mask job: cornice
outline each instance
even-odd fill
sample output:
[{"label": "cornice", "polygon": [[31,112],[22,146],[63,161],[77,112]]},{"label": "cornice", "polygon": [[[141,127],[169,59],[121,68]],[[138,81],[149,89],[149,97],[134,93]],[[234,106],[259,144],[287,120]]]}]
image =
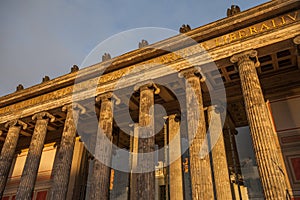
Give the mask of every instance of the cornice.
[{"label": "cornice", "polygon": [[74,84],[75,79],[80,78],[86,80],[95,77],[103,72],[102,68],[106,68],[105,74],[106,73],[148,60],[152,58],[166,54],[170,51],[175,51],[191,45],[188,40],[192,39],[199,43],[228,33],[274,17],[292,10],[299,9],[300,7],[300,0],[274,0],[260,5],[244,11],[233,16],[224,18],[197,28],[191,30],[191,31],[184,33],[185,37],[180,34],[147,46],[146,48],[140,48],[116,57],[110,60],[98,63],[75,72],[64,75],[48,81],[25,89],[20,91],[9,94],[0,98],[0,108],[9,105],[53,91],[59,89],[69,86]]}]

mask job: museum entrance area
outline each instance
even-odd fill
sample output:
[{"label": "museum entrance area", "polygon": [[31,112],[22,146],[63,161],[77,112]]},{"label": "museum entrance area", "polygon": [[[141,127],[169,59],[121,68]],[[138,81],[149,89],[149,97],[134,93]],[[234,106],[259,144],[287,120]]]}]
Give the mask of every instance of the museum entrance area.
[{"label": "museum entrance area", "polygon": [[[186,79],[178,77],[178,72],[152,80],[144,90],[131,86],[115,91],[113,99],[120,102],[113,107],[113,114],[111,142],[115,146],[112,150],[111,166],[114,167],[106,174],[109,178],[109,195],[111,199],[130,199],[133,195],[137,195],[136,185],[144,182],[138,182],[132,166],[138,166],[138,158],[130,154],[140,151],[139,143],[144,141],[138,139],[139,132],[136,128],[143,115],[141,111],[142,102],[141,98],[150,98],[152,104],[145,110],[150,112],[153,121],[152,149],[145,150],[153,153],[152,160],[154,164],[151,177],[155,199],[172,199],[172,195],[181,196],[181,199],[191,199],[193,195],[193,174],[200,170],[192,167],[195,157],[198,160],[200,148],[196,151],[190,148],[193,141],[188,140],[193,119],[188,113],[194,110],[189,108]],[[195,87],[200,87],[202,94],[203,101],[200,101],[200,109],[203,113],[204,130],[209,130],[209,126],[211,113],[221,113],[215,112],[220,105],[212,105],[210,91],[218,93],[220,86],[224,83],[227,96],[227,103],[222,105],[226,110],[226,117],[221,120],[222,126],[220,144],[216,143],[211,146],[211,150],[206,157],[201,159],[205,160],[209,170],[205,173],[209,178],[202,181],[210,181],[211,196],[217,196],[221,186],[226,182],[228,187],[225,193],[234,199],[261,199],[263,195],[263,190],[249,127],[237,65],[233,64],[227,59],[216,61],[218,71],[211,70],[210,63],[203,67],[201,72],[207,79],[203,82],[199,81]],[[297,120],[293,111],[288,114],[289,121],[295,121],[291,129],[278,129],[281,122],[280,113],[287,102],[289,106],[299,107],[298,99],[295,95],[298,91],[297,85],[299,81],[299,57],[297,47],[289,45],[292,41],[288,40],[258,49],[258,57],[250,58],[255,62],[259,61],[260,65],[257,71],[265,97],[265,101],[269,114],[272,119],[274,131],[279,131],[280,137],[277,143],[278,152],[283,153],[283,167],[289,166],[284,174],[286,180],[290,183],[291,177],[297,178],[297,160],[289,155],[299,151],[290,139],[287,145],[284,133],[288,134],[288,137],[298,137]],[[79,102],[85,109],[85,113],[79,116],[78,120],[77,133],[75,161],[72,165],[73,172],[78,174],[77,178],[72,181],[72,187],[79,189],[72,195],[82,199],[88,198],[91,185],[95,160],[95,152],[99,121],[101,121],[101,113],[104,108],[101,99],[90,98]],[[50,122],[47,128],[48,132],[45,144],[52,150],[53,163],[44,167],[44,184],[38,191],[44,191],[43,196],[50,188],[51,183],[50,178],[53,172],[52,167],[59,148],[58,141],[62,140],[61,136],[67,116],[60,108],[49,110],[57,120],[54,122]],[[15,158],[14,167],[10,174],[11,191],[15,190],[23,168],[30,141],[30,137],[33,133],[35,124],[30,116],[22,120],[28,125],[27,129],[21,131],[20,142],[17,151],[25,152]],[[120,159],[119,149],[129,152],[128,157],[123,156],[124,163],[114,162]],[[150,96],[141,96],[145,90],[153,92]],[[285,100],[285,96],[294,96],[291,100]],[[4,125],[0,125],[2,130],[8,130]],[[297,187],[292,181],[289,187]],[[116,165],[127,165],[125,168]],[[272,105],[275,112],[271,111]],[[149,111],[153,107],[153,113]],[[155,90],[159,90],[156,95]]]},{"label": "museum entrance area", "polygon": [[[264,198],[268,200],[279,199],[291,199],[296,200],[300,198],[300,122],[299,114],[300,104],[300,45],[298,7],[300,2],[275,0],[241,13],[234,6],[228,11],[229,17],[192,30],[187,25],[181,26],[179,35],[151,45],[143,40],[138,49],[114,58],[105,52],[101,62],[80,70],[74,65],[70,73],[52,80],[45,79],[41,84],[25,89],[19,84],[16,92],[0,98],[0,145],[1,149],[0,198],[7,199],[68,199],[128,199],[132,200],[145,199],[165,200],[202,199],[246,199],[255,200]],[[183,35],[197,42],[190,44]]]}]

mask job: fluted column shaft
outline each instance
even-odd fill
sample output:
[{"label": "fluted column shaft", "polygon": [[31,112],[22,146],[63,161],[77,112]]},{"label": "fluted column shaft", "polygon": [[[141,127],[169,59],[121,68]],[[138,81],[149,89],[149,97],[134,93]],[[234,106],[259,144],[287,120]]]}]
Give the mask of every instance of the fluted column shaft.
[{"label": "fluted column shaft", "polygon": [[204,144],[206,136],[206,126],[204,112],[202,96],[199,74],[197,70],[193,68],[193,69],[184,70],[182,73],[185,78],[186,82],[186,94],[187,116],[188,133],[190,145],[190,163],[192,194],[192,199],[203,199],[208,200],[213,199],[213,187],[212,182],[210,161],[209,154],[205,153],[200,159],[200,154],[201,146],[203,145],[208,146],[207,142]]},{"label": "fluted column shaft", "polygon": [[244,98],[246,111],[251,132],[252,139],[260,176],[264,192],[265,198],[268,200],[281,199],[285,199],[286,186],[284,177],[279,168],[280,162],[273,136],[272,124],[270,120],[262,91],[256,69],[260,65],[257,63],[250,59],[257,56],[257,51],[251,50],[235,55],[231,58],[231,62],[236,63],[237,61],[240,76],[242,89]]},{"label": "fluted column shaft", "polygon": [[155,199],[155,163],[153,153],[149,152],[154,152],[155,148],[154,129],[154,107],[153,109],[154,101],[154,91],[153,84],[147,84],[140,87],[140,96],[139,119],[139,128],[138,151],[138,160],[139,174],[137,174],[137,188],[135,196],[139,199]]},{"label": "fluted column shaft", "polygon": [[232,195],[231,193],[229,173],[226,155],[226,153],[223,134],[222,130],[223,130],[220,113],[222,108],[219,109],[214,106],[209,106],[208,109],[208,113],[209,129],[212,143],[216,142],[212,147],[212,155],[215,183],[216,193],[216,197],[218,200],[222,200],[224,199],[228,200],[232,199]]},{"label": "fluted column shaft", "polygon": [[90,189],[90,198],[88,199],[94,200],[105,199],[109,199],[110,172],[111,171],[110,167],[109,167],[111,163],[112,143],[113,118],[113,103],[111,97],[111,92],[106,94],[102,95],[98,98],[101,102],[100,114],[98,128],[96,144],[95,151],[95,158],[93,168],[91,184]]},{"label": "fluted column shaft", "polygon": [[182,169],[181,156],[180,125],[180,121],[179,117],[174,114],[169,116],[168,121],[169,144],[169,161],[171,162],[169,166],[169,171],[170,175],[169,179],[170,183],[170,199],[175,200],[182,200],[184,199],[183,194],[183,186]]},{"label": "fluted column shaft", "polygon": [[74,104],[67,105],[63,107],[63,111],[67,111],[67,114],[64,126],[64,128],[61,140],[60,147],[58,148],[57,157],[58,160],[54,163],[52,177],[52,186],[48,194],[48,199],[52,199],[54,200],[61,199],[65,199],[67,194],[71,167],[72,161],[75,142],[76,136],[76,126],[78,121],[80,110],[82,114],[86,110],[78,104],[74,102]]},{"label": "fluted column shaft", "polygon": [[37,119],[36,122],[34,131],[29,148],[29,149],[24,167],[21,178],[19,186],[17,191],[16,198],[18,200],[30,200],[32,197],[35,183],[38,172],[38,168],[40,163],[41,156],[43,149],[45,139],[47,130],[47,126],[50,118],[52,123],[55,119],[54,116],[46,112],[42,112],[42,113],[37,114],[32,117],[33,120]]},{"label": "fluted column shaft", "polygon": [[9,122],[4,126],[9,127],[9,129],[6,138],[1,151],[0,160],[0,200],[3,196],[3,192],[4,192],[8,177],[9,173],[11,167],[17,144],[19,136],[22,127],[23,125],[23,129],[26,129],[27,125],[23,122],[19,120],[14,120]]}]

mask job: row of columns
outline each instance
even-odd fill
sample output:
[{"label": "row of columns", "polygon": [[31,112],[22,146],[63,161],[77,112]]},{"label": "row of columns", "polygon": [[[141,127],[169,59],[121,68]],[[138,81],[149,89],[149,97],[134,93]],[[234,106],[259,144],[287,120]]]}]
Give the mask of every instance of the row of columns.
[{"label": "row of columns", "polygon": [[[247,116],[251,132],[252,140],[264,193],[265,199],[282,199],[286,198],[287,185],[284,177],[281,171],[284,167],[280,159],[280,155],[277,150],[274,136],[276,136],[272,127],[272,123],[267,109],[256,69],[259,65],[257,57],[257,51],[251,50],[232,56],[230,61],[237,64],[239,72]],[[201,88],[201,76],[200,71],[195,68],[184,70],[182,73],[186,81],[186,97],[188,130],[190,145],[190,162],[192,193],[192,199],[214,199],[213,187],[209,154],[201,155],[201,146],[209,145],[204,143],[206,137],[205,122]],[[232,199],[229,180],[228,167],[226,159],[223,135],[221,133],[212,151],[212,162],[214,166],[215,189],[216,199]],[[208,117],[210,121],[213,112],[213,107],[210,107]],[[252,59],[256,57],[256,62]]]},{"label": "row of columns", "polygon": [[[193,69],[184,70],[181,74],[185,77],[186,83],[186,93],[187,115],[187,124],[189,141],[191,185],[192,189],[192,199],[232,199],[232,195],[230,185],[227,161],[222,129],[222,125],[220,113],[220,110],[217,110],[215,106],[210,106],[207,113],[208,117],[208,123],[210,123],[212,118],[214,121],[213,126],[209,126],[209,131],[212,133],[217,133],[218,138],[213,138],[217,141],[212,150],[212,158],[210,158],[209,149],[209,143],[211,135],[207,135],[201,87],[201,83],[204,81],[204,77],[201,77],[201,71],[197,68],[191,68]],[[215,181],[213,185],[213,177]],[[212,162],[213,166],[210,166]],[[214,169],[212,174],[212,168]],[[215,186],[215,192],[213,191]]]},{"label": "row of columns", "polygon": [[[259,65],[257,57],[257,51],[251,50],[232,56],[230,61],[237,64],[240,76],[246,111],[252,138],[253,145],[255,153],[264,193],[265,199],[282,199],[286,198],[287,185],[281,171],[284,166],[281,166],[280,156],[277,150],[274,136],[275,136],[270,117],[267,109],[256,69]],[[214,176],[216,181],[215,190],[216,197],[214,197],[209,154],[205,154],[201,155],[201,145],[209,145],[204,143],[206,136],[204,111],[202,98],[200,72],[195,68],[184,70],[182,73],[186,81],[186,97],[188,130],[190,145],[190,162],[192,193],[192,199],[232,199],[229,181],[228,167],[226,159],[223,135],[218,138],[217,142],[212,151],[213,166],[218,168],[214,170]],[[213,114],[212,110],[209,110],[209,117]],[[145,184],[149,187],[152,184],[149,182]],[[154,192],[147,189],[144,191]],[[256,57],[256,62],[252,59]],[[152,99],[151,95],[148,96]],[[173,173],[171,169],[170,173]]]},{"label": "row of columns", "polygon": [[[85,109],[78,104],[74,103],[74,104],[63,107],[63,111],[67,111],[67,115],[62,136],[60,147],[57,154],[57,162],[54,163],[52,175],[52,187],[48,195],[48,199],[65,199],[66,196],[72,158],[76,135],[76,124],[79,116],[79,112],[84,113]],[[42,112],[37,114],[33,115],[32,120],[36,120],[34,131],[31,140],[28,152],[23,170],[19,185],[17,190],[16,199],[24,200],[31,199],[32,197],[36,180],[41,157],[46,136],[48,123],[55,121],[55,117],[47,112]],[[26,129],[27,125],[20,120],[13,120],[4,125],[9,129],[0,155],[0,198],[2,198],[7,181],[8,175],[11,167],[17,144],[21,128]]]},{"label": "row of columns", "polygon": [[[285,180],[277,166],[280,162],[274,139],[274,134],[257,74],[256,69],[259,64],[251,59],[257,57],[257,51],[252,50],[235,55],[231,58],[232,63],[237,63],[240,75],[244,100],[260,176],[266,199],[284,199],[286,187]],[[213,172],[216,180],[215,191],[216,197],[214,197],[214,190],[212,182],[211,162],[208,154],[199,155],[202,145],[207,146],[204,142],[207,136],[201,88],[201,75],[196,68],[183,70],[182,74],[186,79],[187,124],[190,144],[190,168],[193,199],[231,199],[228,172],[223,137],[219,138],[212,152],[214,165],[219,167]],[[113,110],[113,101],[111,92],[99,97],[101,104],[100,116],[95,151],[96,155],[102,162],[96,159],[93,168],[93,177],[91,181],[90,199],[109,199],[110,164],[111,152],[111,143],[104,142],[106,136],[110,142],[112,138]],[[49,193],[51,199],[64,199],[66,195],[76,131],[76,125],[80,112],[84,113],[84,109],[77,104],[63,108],[68,111],[60,147],[58,151],[58,161],[54,164],[53,175],[53,186]],[[31,199],[49,121],[53,122],[56,117],[46,112],[35,114],[32,118],[36,123],[17,194],[16,199]],[[140,86],[139,126],[137,148],[137,153],[146,153],[154,151],[154,95],[159,89],[152,82]],[[143,154],[137,161],[144,173],[133,175],[136,188],[132,194],[132,199],[154,199],[155,189],[155,172],[154,158],[147,156],[150,154]],[[7,124],[9,128],[5,142],[1,152],[0,161],[1,166],[0,173],[0,197],[2,196],[20,132],[22,128],[26,128],[26,124],[19,120],[15,120]],[[178,128],[172,117],[169,119],[169,129],[173,132]],[[179,168],[179,162],[174,162],[170,167],[170,175]],[[175,185],[170,186],[171,193],[175,194],[183,188]],[[179,177],[171,176],[172,182],[177,182]],[[171,132],[170,139],[173,137]]]},{"label": "row of columns", "polygon": [[[182,72],[182,74],[186,79],[186,94],[188,130],[190,141],[190,159],[192,194],[193,199],[214,199],[214,195],[209,154],[207,154],[202,158],[198,155],[205,140],[206,136],[206,127],[202,97],[199,73],[198,69],[190,69]],[[153,114],[154,96],[155,88],[152,82],[144,85],[140,87],[140,108],[138,130],[134,125],[134,136],[131,142],[131,150],[136,153],[148,153],[154,150],[154,142],[152,138],[154,129],[154,118]],[[169,158],[172,162],[169,167],[169,172],[170,194],[171,199],[184,199],[182,169],[181,152],[180,121],[175,113],[168,117],[168,140],[173,142],[169,147]],[[132,166],[140,165],[147,173],[132,174],[131,179],[131,192],[130,199],[154,199],[155,190],[154,158],[147,157],[143,157],[145,154],[137,160],[132,157]],[[217,199],[232,199],[227,163],[223,138],[223,136],[218,139],[217,146],[214,150],[215,160],[215,164],[220,164],[219,171],[215,175],[216,180],[220,181],[217,185]],[[209,110],[209,115],[216,111],[213,107]],[[195,116],[199,114],[200,112],[200,116]]]}]

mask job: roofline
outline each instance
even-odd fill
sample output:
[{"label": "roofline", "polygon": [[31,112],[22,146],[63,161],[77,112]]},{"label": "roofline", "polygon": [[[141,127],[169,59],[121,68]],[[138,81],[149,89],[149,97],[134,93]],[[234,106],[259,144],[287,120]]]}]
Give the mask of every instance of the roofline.
[{"label": "roofline", "polygon": [[[192,39],[197,42],[203,42],[221,35],[224,35],[231,32],[271,18],[292,10],[298,9],[300,6],[300,0],[273,0],[241,12],[233,16],[224,18],[196,28],[183,34],[188,37],[182,37],[182,33],[177,35],[160,41],[143,48],[134,50],[116,57],[108,61],[98,63],[80,70],[80,76],[85,80],[94,77],[101,72],[102,68],[109,65],[110,66],[106,69],[106,73],[148,60],[154,57],[160,56],[183,48],[191,44],[187,41]],[[20,91],[16,92],[0,97],[0,108],[12,104],[56,90],[74,84],[75,79],[78,78],[77,73],[70,73],[40,84],[35,85]]]}]

